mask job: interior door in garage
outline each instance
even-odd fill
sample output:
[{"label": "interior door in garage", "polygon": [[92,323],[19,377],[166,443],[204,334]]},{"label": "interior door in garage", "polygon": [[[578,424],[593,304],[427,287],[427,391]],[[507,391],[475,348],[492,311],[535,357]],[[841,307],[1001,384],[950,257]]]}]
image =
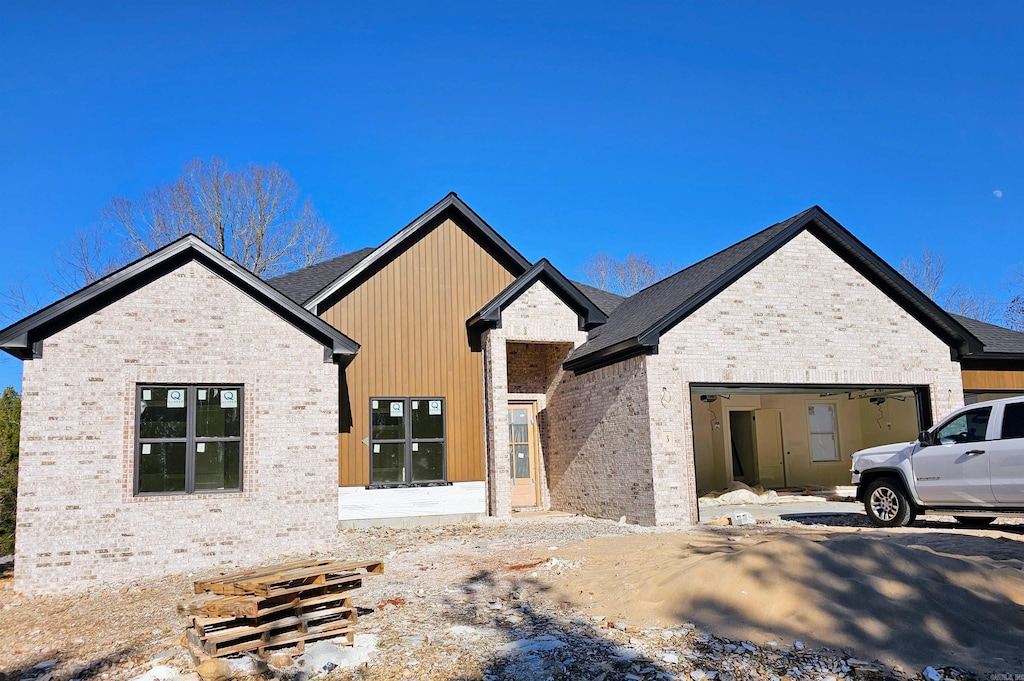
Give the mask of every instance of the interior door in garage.
[{"label": "interior door in garage", "polygon": [[763,488],[786,487],[781,411],[777,409],[759,409],[754,411],[754,424],[759,483]]}]

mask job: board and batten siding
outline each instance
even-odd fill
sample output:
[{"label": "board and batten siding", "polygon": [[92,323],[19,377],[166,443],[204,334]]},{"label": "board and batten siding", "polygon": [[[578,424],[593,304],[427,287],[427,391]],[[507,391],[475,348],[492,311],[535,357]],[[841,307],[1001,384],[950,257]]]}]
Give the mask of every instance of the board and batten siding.
[{"label": "board and batten siding", "polygon": [[1009,391],[1024,390],[1024,371],[1016,370],[977,370],[963,369],[962,374],[963,386],[965,390]]},{"label": "board and batten siding", "polygon": [[339,435],[339,486],[361,486],[369,484],[369,401],[376,397],[445,397],[446,411],[448,480],[452,482],[484,481],[484,414],[481,354],[470,350],[465,321],[513,281],[514,276],[450,218],[445,220],[320,315],[323,319],[360,343],[362,349],[345,372],[352,415],[352,429]]}]

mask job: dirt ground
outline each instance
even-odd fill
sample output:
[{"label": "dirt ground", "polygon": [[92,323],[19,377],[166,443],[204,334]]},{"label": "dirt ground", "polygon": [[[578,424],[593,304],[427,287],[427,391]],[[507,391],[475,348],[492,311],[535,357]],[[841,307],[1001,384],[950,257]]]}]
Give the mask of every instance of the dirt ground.
[{"label": "dirt ground", "polygon": [[[863,517],[823,516],[801,522],[781,520],[746,528],[705,527],[677,533],[576,517],[546,517],[406,530],[363,530],[339,533],[335,558],[383,558],[386,574],[367,578],[353,599],[362,609],[356,637],[377,643],[368,664],[324,673],[327,679],[692,679],[911,679],[931,665],[938,678],[1008,678],[1024,673],[1024,652],[1018,643],[1024,630],[1024,525],[999,523],[987,530],[965,530],[941,519],[890,532],[863,527]],[[0,674],[9,679],[131,679],[159,665],[195,680],[190,659],[180,644],[185,621],[175,606],[192,595],[191,582],[209,574],[189,574],[71,596],[24,598],[15,593],[9,575],[0,578]],[[300,680],[320,670],[286,666],[261,670],[258,676]]]}]

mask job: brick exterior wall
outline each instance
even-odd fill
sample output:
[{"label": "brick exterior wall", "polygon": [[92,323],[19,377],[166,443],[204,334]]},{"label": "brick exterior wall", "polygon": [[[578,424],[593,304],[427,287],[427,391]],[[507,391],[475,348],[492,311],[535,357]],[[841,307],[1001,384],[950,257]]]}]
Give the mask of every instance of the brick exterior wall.
[{"label": "brick exterior wall", "polygon": [[637,357],[578,376],[568,372],[561,374],[549,399],[549,441],[546,445],[552,508],[603,518],[617,519],[623,516],[631,523],[653,525],[656,521],[651,449],[651,426],[645,358]]},{"label": "brick exterior wall", "polygon": [[[337,535],[337,493],[338,366],[323,362],[323,347],[195,261],[191,262],[45,340],[42,358],[24,362],[15,588],[30,593],[69,591],[136,578],[207,569],[215,565],[256,562],[289,551],[315,551]],[[244,448],[242,493],[133,497],[135,388],[138,383],[226,383],[243,385]]]},{"label": "brick exterior wall", "polygon": [[[538,281],[502,310],[501,326],[484,332],[482,339],[482,350],[484,354],[484,380],[487,468],[488,510],[490,515],[503,518],[511,516],[511,506],[508,427],[508,406],[510,393],[522,399],[537,399],[541,424],[541,505],[546,506],[550,500],[549,443],[544,438],[551,402],[549,397],[561,374],[560,364],[574,348],[585,341],[586,333],[579,330],[578,315],[568,307],[542,282]],[[520,347],[521,343],[540,344],[559,344],[552,349],[529,352]],[[547,363],[557,359],[558,367],[553,373]],[[527,373],[532,362],[538,374],[532,376]]]},{"label": "brick exterior wall", "polygon": [[808,232],[804,232],[660,338],[659,354],[647,357],[655,508],[658,524],[691,524],[697,521],[690,395],[690,383],[865,384],[928,385],[935,419],[964,403],[959,363],[951,361],[947,346]]}]

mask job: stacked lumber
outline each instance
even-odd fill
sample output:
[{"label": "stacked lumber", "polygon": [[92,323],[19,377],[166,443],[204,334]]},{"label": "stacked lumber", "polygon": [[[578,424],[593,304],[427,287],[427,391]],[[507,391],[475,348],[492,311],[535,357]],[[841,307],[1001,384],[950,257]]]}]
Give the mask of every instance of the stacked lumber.
[{"label": "stacked lumber", "polygon": [[297,646],[301,652],[306,641],[324,638],[343,638],[346,645],[353,642],[357,613],[351,602],[350,591],[361,587],[364,575],[383,573],[383,563],[379,561],[299,561],[226,575],[212,579],[195,582],[195,591],[200,597],[180,607],[189,617],[190,623],[186,630],[186,637],[194,655],[218,657],[250,651],[262,654],[269,648]]}]

